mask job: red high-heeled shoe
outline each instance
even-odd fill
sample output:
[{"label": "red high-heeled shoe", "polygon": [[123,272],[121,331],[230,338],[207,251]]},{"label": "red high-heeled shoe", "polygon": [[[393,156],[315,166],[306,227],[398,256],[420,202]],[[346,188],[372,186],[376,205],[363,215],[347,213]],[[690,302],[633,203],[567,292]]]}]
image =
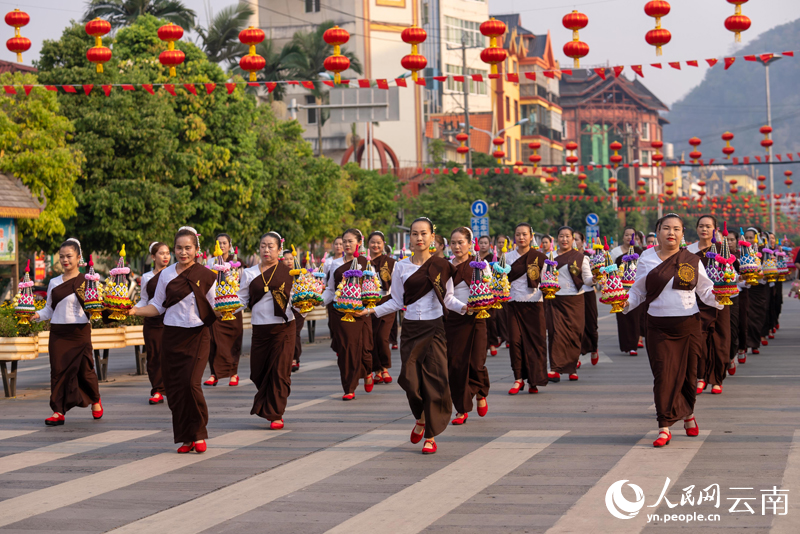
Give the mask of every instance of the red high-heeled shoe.
[{"label": "red high-heeled shoe", "polygon": [[736,371],[736,365],[734,362],[733,366],[728,368],[727,371],[728,375],[732,376],[735,375]]},{"label": "red high-heeled shoe", "polygon": [[558,373],[552,372],[548,372],[548,380],[552,382],[556,383],[560,382],[560,374]]},{"label": "red high-heeled shoe", "polygon": [[203,383],[204,385],[209,386],[216,386],[219,380],[213,375],[211,375],[208,380]]},{"label": "red high-heeled shoe", "polygon": [[706,382],[702,380],[699,380],[697,384],[696,394],[702,394],[704,390],[707,386]]},{"label": "red high-heeled shoe", "polygon": [[571,374],[569,374],[569,380],[572,381],[578,381],[579,379],[578,375],[575,373]]},{"label": "red high-heeled shoe", "polygon": [[387,384],[392,383],[393,379],[386,370],[385,372],[384,370],[382,378],[383,382],[383,383]]},{"label": "red high-heeled shoe", "polygon": [[374,376],[373,377],[373,383],[382,383],[383,381],[383,379],[380,373],[376,372]]},{"label": "red high-heeled shoe", "polygon": [[747,353],[745,352],[740,352],[737,356],[738,363],[740,364],[744,364],[746,363],[746,359]]},{"label": "red high-heeled shoe", "polygon": [[149,403],[150,405],[154,405],[159,404],[164,402],[164,398],[162,394],[158,392],[154,393],[149,399]]},{"label": "red high-heeled shoe", "polygon": [[524,384],[524,380],[516,380],[513,387],[509,389],[508,394],[511,395],[515,395],[519,393]]},{"label": "red high-heeled shoe", "polygon": [[686,434],[691,437],[695,437],[699,435],[699,426],[696,421],[694,416],[691,418],[683,421],[686,423],[693,421],[695,422],[695,427],[693,428],[685,428]]},{"label": "red high-heeled shoe", "polygon": [[653,443],[653,447],[662,447],[668,445],[671,440],[671,432],[667,431],[668,432],[660,431],[657,439]]},{"label": "red high-heeled shoe", "polygon": [[773,334],[769,334],[768,337],[768,339],[774,339],[775,337]]},{"label": "red high-heeled shoe", "polygon": [[195,442],[194,445],[194,449],[197,454],[206,452],[207,448],[207,444],[204,439],[202,442]]},{"label": "red high-heeled shoe", "polygon": [[353,400],[355,397],[354,393],[349,393],[344,395],[343,394],[342,400],[347,401]]},{"label": "red high-heeled shoe", "polygon": [[104,413],[104,410],[100,399],[99,398],[97,404],[101,405],[99,410],[92,410],[91,412],[94,419],[97,420],[101,419]]},{"label": "red high-heeled shoe", "polygon": [[477,412],[480,417],[484,417],[488,412],[488,402],[485,397],[482,400],[484,401],[484,405],[482,408],[480,405],[480,401],[478,401]]},{"label": "red high-heeled shoe", "polygon": [[579,359],[576,366],[577,369],[581,369],[580,368],[582,364],[582,363]]},{"label": "red high-heeled shoe", "polygon": [[426,440],[422,450],[423,455],[424,454],[432,454],[436,453],[437,449],[437,445],[435,441],[433,439],[429,439],[427,440]]},{"label": "red high-heeled shoe", "polygon": [[[410,440],[412,444],[415,444],[422,440],[424,433],[425,423],[421,423],[415,422],[415,426],[416,427],[412,428]],[[415,433],[414,430],[419,425],[423,430],[419,433]]]},{"label": "red high-heeled shoe", "polygon": [[599,361],[599,356],[598,352],[594,352],[592,353],[591,354],[591,362],[593,366],[597,365],[597,364]]},{"label": "red high-heeled shoe", "polygon": [[369,393],[373,391],[374,386],[374,382],[371,374],[369,374],[365,379],[364,388],[367,393]]},{"label": "red high-heeled shoe", "polygon": [[299,370],[300,366],[298,362],[295,360],[292,361],[291,372],[293,373]]},{"label": "red high-heeled shoe", "polygon": [[539,392],[537,386],[530,386],[528,390],[528,393],[531,394],[536,394]]},{"label": "red high-heeled shoe", "polygon": [[630,356],[638,356],[638,351],[634,350],[632,350],[629,352]]},{"label": "red high-heeled shoe", "polygon": [[763,346],[767,346],[769,343],[766,339],[762,339],[761,341],[761,345]]},{"label": "red high-heeled shoe", "polygon": [[239,384],[239,376],[237,375],[235,375],[231,377],[229,381],[229,386],[238,386]]},{"label": "red high-heeled shoe", "polygon": [[396,350],[398,349],[398,345],[397,344],[393,344],[391,348],[393,349],[391,350]]},{"label": "red high-heeled shoe", "polygon": [[452,424],[455,425],[461,425],[465,424],[468,418],[468,414],[466,413],[457,418],[456,416],[456,418],[452,420]]},{"label": "red high-heeled shoe", "polygon": [[640,348],[644,348],[644,344],[640,341],[637,343],[637,347]]},{"label": "red high-heeled shoe", "polygon": [[711,393],[714,394],[722,394],[722,385],[713,385],[712,388]]},{"label": "red high-heeled shoe", "polygon": [[752,349],[752,354],[760,354],[760,350],[758,349]]},{"label": "red high-heeled shoe", "polygon": [[279,430],[284,428],[284,422],[281,418],[280,420],[270,422],[270,429],[273,430]]},{"label": "red high-heeled shoe", "polygon": [[183,445],[177,449],[177,453],[182,454],[184,454],[192,451],[195,447],[195,444],[196,443],[192,442],[188,445]]},{"label": "red high-heeled shoe", "polygon": [[65,415],[55,412],[54,415],[44,420],[47,426],[60,426],[65,424]]},{"label": "red high-heeled shoe", "polygon": [[497,348],[498,347],[490,346],[490,355],[493,356],[497,356],[498,353]]}]

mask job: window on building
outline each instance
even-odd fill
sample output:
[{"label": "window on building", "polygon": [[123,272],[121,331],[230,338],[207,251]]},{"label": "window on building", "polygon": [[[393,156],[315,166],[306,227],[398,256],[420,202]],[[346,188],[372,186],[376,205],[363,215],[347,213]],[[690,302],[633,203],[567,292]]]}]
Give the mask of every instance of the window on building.
[{"label": "window on building", "polygon": [[641,128],[641,139],[647,141],[651,140],[650,139],[650,127],[649,123],[642,123]]},{"label": "window on building", "polygon": [[516,140],[516,158],[514,161],[520,160],[521,158],[521,149],[520,140]]},{"label": "window on building", "polygon": [[422,21],[423,25],[429,24],[429,4],[426,2],[422,4]]},{"label": "window on building", "polygon": [[451,17],[445,16],[445,39],[447,42],[459,45],[462,43],[462,33],[465,37],[467,46],[486,47],[486,38],[479,32],[480,22],[468,21]]},{"label": "window on building", "polygon": [[[477,82],[472,79],[471,75],[476,74],[480,74],[486,79],[488,72],[483,70],[468,68],[465,81],[469,84],[469,94],[483,95],[487,95],[487,87],[486,82]],[[445,87],[449,91],[463,93],[463,87],[461,82],[457,82],[452,79],[452,75],[462,75],[462,66],[446,64],[446,73],[448,76]]]},{"label": "window on building", "polygon": [[505,97],[505,120],[509,122],[510,122],[511,118],[510,119],[511,114],[510,109],[510,102],[509,97]]},{"label": "window on building", "polygon": [[506,136],[505,141],[505,146],[508,152],[507,156],[507,160],[508,159],[513,161],[513,146],[510,141],[510,137]]},{"label": "window on building", "polygon": [[305,13],[315,13],[320,12],[320,0],[305,0]]},{"label": "window on building", "polygon": [[644,150],[642,151],[641,152],[641,159],[640,164],[643,165],[650,165],[651,163],[651,155],[650,151]]},{"label": "window on building", "polygon": [[520,117],[519,112],[520,114],[519,102],[515,100],[514,105],[514,118],[515,124],[520,121]]},{"label": "window on building", "polygon": [[[311,125],[317,123],[317,109],[307,109],[307,124]],[[316,105],[316,98],[312,95],[306,95],[305,98],[306,105]]]}]

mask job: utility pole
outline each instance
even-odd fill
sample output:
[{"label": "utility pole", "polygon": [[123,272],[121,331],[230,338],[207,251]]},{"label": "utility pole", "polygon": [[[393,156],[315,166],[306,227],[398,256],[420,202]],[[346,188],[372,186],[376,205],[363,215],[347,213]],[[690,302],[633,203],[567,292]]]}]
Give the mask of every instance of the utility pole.
[{"label": "utility pole", "polygon": [[[464,76],[464,80],[463,84],[465,120],[466,133],[470,136],[467,140],[466,146],[471,148],[470,124],[469,111],[469,102],[468,98],[469,92],[469,84],[467,75],[466,42],[466,32],[462,32],[461,40],[462,64],[462,75]],[[469,170],[472,166],[471,149],[466,155],[466,166]]]},{"label": "utility pole", "polygon": [[[776,227],[775,198],[774,187],[773,152],[773,146],[768,147],[769,157],[769,166],[770,196],[769,200],[770,218],[770,229],[774,234]],[[767,123],[771,128],[771,102],[770,91],[769,68],[770,63],[782,58],[779,56],[773,56],[766,60],[761,60],[765,67],[766,89],[767,119]]]}]

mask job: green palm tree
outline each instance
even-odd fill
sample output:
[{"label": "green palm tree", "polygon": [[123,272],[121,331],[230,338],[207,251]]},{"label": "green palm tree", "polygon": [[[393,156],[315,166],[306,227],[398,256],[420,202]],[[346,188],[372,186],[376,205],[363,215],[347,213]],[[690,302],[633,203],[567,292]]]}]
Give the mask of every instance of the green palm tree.
[{"label": "green palm tree", "polygon": [[[282,48],[278,49],[274,41],[268,39],[256,46],[256,53],[265,58],[266,64],[265,68],[257,73],[257,78],[259,82],[281,82],[292,79],[297,79],[296,72],[296,66],[304,61],[303,53],[299,47],[291,42],[285,44]],[[279,83],[270,95],[270,100],[282,100],[286,90],[286,84]],[[245,75],[237,66],[234,72]]]},{"label": "green palm tree", "polygon": [[[315,81],[315,88],[311,93],[315,96],[317,104],[327,101],[327,91],[319,81],[321,73],[325,72],[324,62],[327,57],[333,54],[333,47],[324,41],[323,34],[335,25],[333,21],[326,21],[311,32],[295,32],[291,42],[296,45],[302,54],[300,61],[292,65],[295,71],[295,79],[310,81]],[[358,74],[362,74],[362,66],[358,58],[351,52],[342,47],[340,53],[350,59],[350,69]],[[324,112],[318,114],[317,126],[318,132],[318,155],[322,157],[322,126],[330,114]]]},{"label": "green palm tree", "polygon": [[91,20],[98,17],[108,20],[114,29],[132,24],[140,15],[150,14],[178,25],[186,30],[193,29],[195,25],[196,13],[187,7],[179,0],[89,0],[84,17],[84,22]]},{"label": "green palm tree", "polygon": [[209,60],[216,63],[228,62],[232,65],[236,63],[240,57],[248,53],[248,48],[239,41],[238,37],[240,32],[248,26],[249,19],[253,14],[252,8],[247,4],[240,3],[225,7],[216,14],[211,16],[211,20],[206,28],[199,26],[195,28],[201,39],[203,48]]}]

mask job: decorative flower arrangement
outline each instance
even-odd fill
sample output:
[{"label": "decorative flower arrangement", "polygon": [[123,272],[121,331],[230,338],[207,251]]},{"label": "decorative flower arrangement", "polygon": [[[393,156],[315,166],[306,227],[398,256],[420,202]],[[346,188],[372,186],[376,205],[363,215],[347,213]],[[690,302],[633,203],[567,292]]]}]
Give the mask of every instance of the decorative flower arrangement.
[{"label": "decorative flower arrangement", "polygon": [[776,259],[775,258],[775,251],[765,246],[762,250],[763,257],[762,268],[762,275],[765,281],[769,283],[777,282],[779,276]]},{"label": "decorative flower arrangement", "polygon": [[301,267],[297,252],[294,245],[292,245],[292,254],[294,262],[294,267],[290,271],[290,275],[294,277],[294,281],[292,289],[292,305],[296,307],[302,313],[308,313],[320,302],[321,297],[317,290],[316,278],[306,269]]},{"label": "decorative flower arrangement", "polygon": [[104,308],[102,287],[99,283],[100,277],[94,270],[94,265],[92,256],[90,254],[88,263],[89,269],[85,276],[84,305],[85,311],[90,314],[90,320],[99,320],[103,317],[101,313]]},{"label": "decorative flower arrangement", "polygon": [[558,280],[559,274],[557,268],[557,263],[554,259],[554,257],[552,250],[549,254],[549,258],[545,260],[545,266],[541,276],[541,281],[539,287],[544,295],[544,299],[551,299],[555,298],[555,293],[561,289]]},{"label": "decorative flower arrangement", "polygon": [[[492,308],[495,303],[495,297],[490,288],[490,284],[491,276],[486,276],[485,271],[488,265],[485,261],[472,261],[468,264],[472,269],[472,279],[469,288],[469,293],[467,305],[467,313],[472,314],[477,313],[477,319],[484,319],[489,317],[487,310]],[[478,239],[475,239],[475,257],[477,260],[479,254]]]},{"label": "decorative flower arrangement", "polygon": [[617,313],[622,312],[624,303],[628,298],[628,294],[623,285],[618,273],[618,268],[614,263],[603,268],[605,275],[605,283],[603,284],[602,293],[600,298],[600,302],[611,305],[610,313]]},{"label": "decorative flower arrangement", "polygon": [[103,301],[105,309],[112,312],[108,318],[118,321],[122,321],[126,319],[128,310],[133,307],[133,302],[129,296],[128,277],[130,273],[130,268],[125,266],[125,258],[126,254],[124,244],[122,245],[118,262],[117,267],[110,271],[110,276],[107,278],[104,293]]},{"label": "decorative flower arrangement", "polygon": [[777,281],[782,282],[786,281],[786,277],[790,271],[786,260],[787,252],[791,252],[791,248],[782,245],[783,239],[778,245],[776,253],[776,263],[778,271],[778,277]]},{"label": "decorative flower arrangement", "polygon": [[315,267],[315,262],[313,254],[311,256],[311,268],[315,283],[315,291],[319,296],[319,300],[318,305],[322,305],[323,301],[322,295],[325,289],[325,280],[326,276],[324,272],[324,264],[327,256],[322,257],[319,267]]},{"label": "decorative flower arrangement", "polygon": [[224,261],[222,252],[218,240],[215,245],[214,256],[216,261],[210,268],[217,273],[217,279],[215,293],[215,311],[223,313],[221,320],[226,321],[235,319],[234,312],[242,307],[238,294],[239,286],[238,271],[232,268],[232,264]]},{"label": "decorative flower arrangement", "polygon": [[621,278],[621,283],[626,290],[630,290],[634,283],[636,278],[636,274],[639,256],[638,254],[634,252],[634,240],[632,237],[629,252],[630,253],[623,256],[623,270]]},{"label": "decorative flower arrangement", "polygon": [[30,258],[28,260],[24,276],[22,280],[18,285],[18,292],[13,301],[14,313],[18,321],[18,325],[30,325],[30,319],[37,311],[34,300],[33,289],[34,283],[30,278]]},{"label": "decorative flower arrangement", "polygon": [[[738,243],[742,252],[739,260],[740,264],[740,274],[744,279],[747,284],[752,285],[756,284],[761,274],[761,266],[758,258],[754,253],[751,243],[745,240],[740,240]],[[740,235],[744,235],[743,233],[740,228]]]},{"label": "decorative flower arrangement", "polygon": [[353,313],[363,310],[364,308],[361,296],[361,280],[363,273],[359,268],[358,259],[358,252],[356,252],[349,270],[344,272],[342,281],[337,288],[335,295],[334,308],[345,314],[341,321],[348,322],[354,322]]},{"label": "decorative flower arrangement", "polygon": [[500,258],[492,263],[492,279],[490,283],[490,289],[495,299],[495,303],[493,307],[498,309],[502,307],[501,303],[506,302],[510,300],[510,283],[507,278],[511,268],[506,261],[506,256],[508,241],[506,240],[503,245],[501,252]]},{"label": "decorative flower arrangement", "polygon": [[[738,275],[733,266],[736,259],[730,252],[727,242],[727,223],[725,223],[723,231],[723,236],[720,253],[714,255],[713,260],[710,264],[708,274],[714,283],[714,287],[713,292],[718,302],[724,305],[732,305],[731,296],[738,295],[739,291],[737,283]],[[713,264],[716,273],[713,278],[711,270]],[[716,240],[712,237],[712,242]]]},{"label": "decorative flower arrangement", "polygon": [[363,272],[361,291],[361,298],[363,306],[368,309],[374,308],[381,298],[380,290],[381,290],[380,280],[376,272],[375,272],[368,256],[367,259],[368,260],[366,268]]},{"label": "decorative flower arrangement", "polygon": [[601,272],[601,268],[606,266],[606,262],[605,255],[603,251],[604,247],[596,238],[592,245],[593,252],[589,259],[590,261],[591,272],[595,278],[599,277]]}]

